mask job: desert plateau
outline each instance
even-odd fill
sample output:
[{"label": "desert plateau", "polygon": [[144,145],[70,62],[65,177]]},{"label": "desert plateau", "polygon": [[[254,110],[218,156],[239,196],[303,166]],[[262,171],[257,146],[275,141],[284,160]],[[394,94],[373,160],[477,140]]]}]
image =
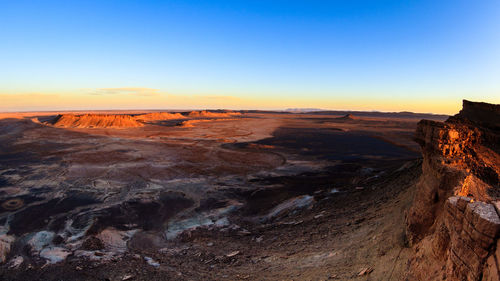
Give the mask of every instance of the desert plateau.
[{"label": "desert plateau", "polygon": [[474,281],[500,281],[500,9],[500,1],[433,0],[410,1],[224,0],[108,1],[89,0],[0,1],[0,281]]},{"label": "desert plateau", "polygon": [[[498,126],[499,106],[464,101],[464,109],[454,117],[405,113],[333,112],[296,113],[264,111],[126,112],[44,112],[0,115],[0,199],[1,203],[0,280],[416,280],[419,275],[450,276],[473,279],[498,270],[495,249],[500,227],[498,213],[499,185]],[[475,256],[468,260],[457,259],[457,251]],[[468,149],[476,153],[462,157]],[[455,214],[465,212],[461,219]]]}]

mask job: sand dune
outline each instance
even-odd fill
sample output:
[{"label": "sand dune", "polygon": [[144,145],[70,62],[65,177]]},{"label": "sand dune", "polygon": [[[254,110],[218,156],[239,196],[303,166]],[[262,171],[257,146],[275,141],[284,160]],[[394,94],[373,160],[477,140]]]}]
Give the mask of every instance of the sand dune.
[{"label": "sand dune", "polygon": [[122,128],[141,127],[145,125],[135,120],[135,118],[129,115],[112,115],[88,114],[80,115],[66,114],[58,115],[51,123],[56,127],[62,127],[85,128]]}]

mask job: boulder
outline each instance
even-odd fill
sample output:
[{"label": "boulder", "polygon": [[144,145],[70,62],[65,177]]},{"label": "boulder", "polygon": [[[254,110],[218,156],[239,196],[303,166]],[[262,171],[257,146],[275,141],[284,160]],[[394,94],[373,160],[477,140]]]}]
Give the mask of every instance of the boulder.
[{"label": "boulder", "polygon": [[0,235],[0,263],[4,263],[6,261],[7,257],[10,252],[12,243],[14,242],[15,238],[12,236],[4,234]]}]

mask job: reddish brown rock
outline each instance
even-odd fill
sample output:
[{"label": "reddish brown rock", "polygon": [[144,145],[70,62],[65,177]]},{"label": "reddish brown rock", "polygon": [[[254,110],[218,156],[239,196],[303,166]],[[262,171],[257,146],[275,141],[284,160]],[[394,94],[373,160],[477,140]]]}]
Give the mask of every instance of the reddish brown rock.
[{"label": "reddish brown rock", "polygon": [[490,256],[487,261],[483,272],[483,281],[496,281],[500,280],[499,268],[498,267],[497,262],[494,256]]},{"label": "reddish brown rock", "polygon": [[[445,123],[423,120],[419,123],[416,135],[417,142],[421,145],[424,159],[422,168],[423,172],[418,184],[413,204],[407,213],[406,219],[408,241],[421,252],[409,261],[409,278],[423,276],[431,263],[433,267],[440,266],[447,280],[498,280],[498,266],[500,226],[499,210],[500,188],[499,184],[500,164],[499,150],[500,138],[500,106],[482,103],[475,103],[464,101],[464,108],[460,113],[450,118]],[[432,249],[422,251],[423,246]],[[422,257],[422,252],[428,253]]]},{"label": "reddish brown rock", "polygon": [[123,114],[86,114],[82,115],[66,114],[58,115],[51,123],[54,127],[85,128],[122,128],[141,127],[145,125],[135,120],[135,118],[129,115]]},{"label": "reddish brown rock", "polygon": [[192,111],[187,114],[191,118],[221,118],[237,116],[241,115],[241,113],[237,112],[230,111],[218,112],[207,111],[203,110],[204,111]]},{"label": "reddish brown rock", "polygon": [[151,113],[143,114],[135,116],[136,119],[140,121],[157,121],[168,120],[183,119],[187,118],[185,116],[179,113],[159,112],[155,112]]}]

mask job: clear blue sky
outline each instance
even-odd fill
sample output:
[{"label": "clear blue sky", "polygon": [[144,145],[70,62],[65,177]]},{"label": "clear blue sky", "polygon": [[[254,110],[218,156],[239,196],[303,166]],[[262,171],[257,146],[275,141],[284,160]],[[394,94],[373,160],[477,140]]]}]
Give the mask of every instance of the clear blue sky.
[{"label": "clear blue sky", "polygon": [[[253,99],[252,107],[269,104],[276,107],[296,106],[298,101],[305,107],[346,107],[344,100],[374,102],[373,109],[384,110],[383,104],[398,101],[402,110],[410,108],[407,104],[421,102],[416,111],[454,111],[462,98],[500,103],[500,0],[476,1],[451,0],[429,1],[216,1],[0,1],[0,94],[23,97],[30,93],[56,93],[66,98],[110,88],[146,88],[180,97],[198,95],[202,96],[233,97],[241,101],[232,107],[244,107],[245,100]],[[424,106],[435,102],[444,105],[443,110]],[[78,106],[67,99],[68,106]],[[176,107],[174,100],[168,106]]]}]

